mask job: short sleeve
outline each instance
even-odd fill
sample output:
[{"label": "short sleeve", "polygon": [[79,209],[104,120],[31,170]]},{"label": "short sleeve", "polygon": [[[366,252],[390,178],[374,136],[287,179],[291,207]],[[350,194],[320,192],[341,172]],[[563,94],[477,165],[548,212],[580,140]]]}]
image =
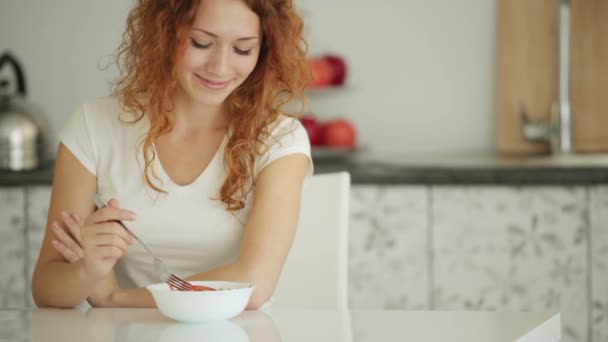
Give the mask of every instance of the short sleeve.
[{"label": "short sleeve", "polygon": [[94,175],[97,175],[97,155],[95,147],[93,143],[92,129],[94,128],[88,116],[86,103],[83,101],[69,117],[59,135],[59,139],[81,163],[86,169]]},{"label": "short sleeve", "polygon": [[313,163],[311,157],[311,148],[309,139],[305,129],[297,119],[290,117],[284,116],[279,118],[277,123],[273,127],[268,138],[268,147],[265,152],[261,155],[256,163],[255,172],[255,178],[268,165],[274,161],[288,155],[300,153],[305,155],[309,161],[309,169],[307,177],[310,177],[313,173]]}]

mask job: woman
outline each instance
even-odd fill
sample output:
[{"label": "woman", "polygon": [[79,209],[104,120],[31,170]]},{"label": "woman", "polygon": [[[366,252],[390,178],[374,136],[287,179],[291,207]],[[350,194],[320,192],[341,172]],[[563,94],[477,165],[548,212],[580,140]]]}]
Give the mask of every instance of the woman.
[{"label": "woman", "polygon": [[[177,274],[191,280],[218,279],[254,283],[256,287],[247,307],[254,310],[267,302],[274,290],[297,227],[303,180],[313,172],[307,135],[297,120],[281,113],[280,107],[296,98],[303,99],[303,90],[309,80],[301,20],[294,11],[292,0],[140,0],[128,16],[126,33],[118,55],[122,76],[112,97],[87,100],[74,112],[61,132],[46,233],[32,283],[33,298],[38,306],[73,307],[86,300],[96,307],[151,307],[155,304],[145,285],[159,281],[148,255],[115,221],[122,220]],[[95,192],[110,203],[108,207],[96,211],[93,202]]]}]

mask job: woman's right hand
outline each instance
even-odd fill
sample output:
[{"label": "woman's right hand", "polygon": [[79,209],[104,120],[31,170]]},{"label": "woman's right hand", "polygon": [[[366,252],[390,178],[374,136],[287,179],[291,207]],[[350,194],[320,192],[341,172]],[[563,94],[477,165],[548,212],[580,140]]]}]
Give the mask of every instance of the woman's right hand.
[{"label": "woman's right hand", "polygon": [[97,210],[87,217],[84,222],[78,222],[78,218],[66,212],[62,213],[62,218],[67,227],[75,227],[80,226],[81,228],[78,237],[78,229],[70,228],[69,230],[74,239],[81,246],[80,251],[75,245],[71,249],[74,255],[69,262],[74,262],[82,258],[86,276],[95,281],[101,280],[105,276],[112,270],[118,258],[123,256],[127,253],[128,247],[135,241],[122,226],[116,221],[120,220],[125,221],[133,221],[136,215],[131,211],[119,208],[118,201],[113,199],[108,202],[108,207],[102,208]]}]

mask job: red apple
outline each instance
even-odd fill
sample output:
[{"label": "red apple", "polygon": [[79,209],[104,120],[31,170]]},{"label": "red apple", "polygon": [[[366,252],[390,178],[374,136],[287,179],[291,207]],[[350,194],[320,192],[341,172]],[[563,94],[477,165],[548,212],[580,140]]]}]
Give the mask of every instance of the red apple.
[{"label": "red apple", "polygon": [[310,62],[312,73],[313,78],[309,86],[318,88],[325,87],[329,86],[332,82],[333,78],[333,72],[332,65],[329,61],[324,58],[312,58]]},{"label": "red apple", "polygon": [[312,146],[318,146],[323,144],[324,140],[324,133],[323,135],[324,128],[322,124],[317,119],[314,115],[310,114],[304,114],[300,119],[300,121],[305,128]]},{"label": "red apple", "polygon": [[331,66],[332,70],[332,76],[331,85],[339,86],[344,84],[347,74],[347,68],[346,64],[344,60],[341,56],[335,55],[325,55],[324,59],[328,61]]},{"label": "red apple", "polygon": [[350,149],[355,147],[357,142],[357,135],[356,130],[354,126],[351,122],[346,119],[340,118],[331,121],[325,124],[324,135],[326,145],[333,147],[346,148]]}]

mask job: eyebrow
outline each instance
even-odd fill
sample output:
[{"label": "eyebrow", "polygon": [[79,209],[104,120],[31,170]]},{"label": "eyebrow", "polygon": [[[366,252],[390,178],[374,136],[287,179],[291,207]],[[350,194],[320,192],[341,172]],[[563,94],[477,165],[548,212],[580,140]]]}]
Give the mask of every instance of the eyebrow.
[{"label": "eyebrow", "polygon": [[[197,28],[193,28],[193,30],[199,31],[216,38],[218,38],[218,35],[209,31]],[[250,37],[243,37],[236,39],[239,41],[243,41],[257,39],[259,38],[256,36],[252,36]]]}]

